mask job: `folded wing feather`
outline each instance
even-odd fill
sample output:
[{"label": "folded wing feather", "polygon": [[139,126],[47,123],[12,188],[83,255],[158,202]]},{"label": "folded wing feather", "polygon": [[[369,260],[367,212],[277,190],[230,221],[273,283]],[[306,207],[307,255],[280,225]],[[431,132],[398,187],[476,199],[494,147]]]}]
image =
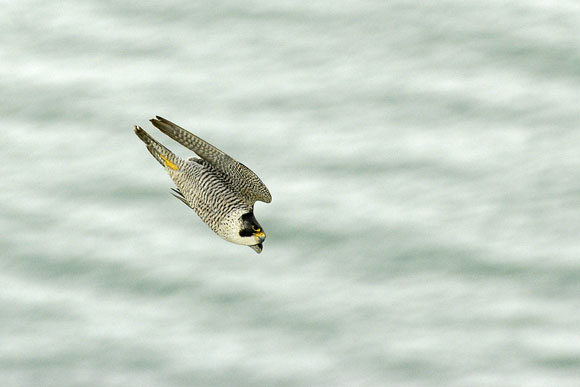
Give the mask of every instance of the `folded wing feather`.
[{"label": "folded wing feather", "polygon": [[181,144],[194,152],[200,157],[209,163],[226,177],[233,190],[237,191],[251,206],[256,201],[271,202],[271,195],[268,189],[257,175],[243,164],[237,161],[219,149],[181,127],[161,117],[157,116],[156,118],[150,120],[159,130]]}]

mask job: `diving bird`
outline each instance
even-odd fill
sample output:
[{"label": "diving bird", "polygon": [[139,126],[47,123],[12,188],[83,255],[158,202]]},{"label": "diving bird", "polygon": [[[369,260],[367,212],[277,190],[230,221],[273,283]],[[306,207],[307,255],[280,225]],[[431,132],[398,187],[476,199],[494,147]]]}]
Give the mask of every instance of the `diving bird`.
[{"label": "diving bird", "polygon": [[194,152],[198,157],[193,156],[185,160],[176,155],[138,126],[134,126],[135,133],[146,145],[148,150],[167,172],[177,187],[172,189],[173,195],[195,211],[203,221],[220,237],[230,242],[251,247],[256,253],[261,253],[266,234],[254,215],[254,205],[255,201],[271,202],[271,195],[268,189],[256,174],[243,164],[237,161],[222,151],[188,131],[161,117],[157,116],[149,121],[162,132],[185,147]]}]

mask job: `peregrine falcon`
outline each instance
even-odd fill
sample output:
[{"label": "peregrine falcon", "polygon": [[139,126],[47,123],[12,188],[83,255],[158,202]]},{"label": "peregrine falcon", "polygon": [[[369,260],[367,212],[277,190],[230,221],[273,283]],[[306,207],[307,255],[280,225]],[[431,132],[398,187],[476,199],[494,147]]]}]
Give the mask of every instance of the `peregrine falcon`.
[{"label": "peregrine falcon", "polygon": [[147,149],[166,170],[177,187],[172,194],[196,212],[202,220],[220,237],[230,242],[251,247],[256,253],[261,253],[266,235],[262,227],[255,218],[253,210],[255,201],[271,202],[271,194],[259,177],[243,164],[190,132],[161,117],[158,116],[150,122],[166,135],[193,151],[198,157],[193,156],[185,160],[179,157],[153,138],[139,126],[134,126],[135,133],[146,145]]}]

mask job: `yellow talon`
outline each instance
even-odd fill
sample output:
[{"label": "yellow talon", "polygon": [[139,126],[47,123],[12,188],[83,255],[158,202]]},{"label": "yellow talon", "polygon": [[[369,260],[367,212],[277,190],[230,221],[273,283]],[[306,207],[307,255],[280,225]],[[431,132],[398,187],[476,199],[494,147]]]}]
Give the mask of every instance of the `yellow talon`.
[{"label": "yellow talon", "polygon": [[165,167],[166,166],[174,170],[178,170],[178,168],[174,163],[170,162],[167,158],[162,155],[160,155],[161,159],[163,159],[165,163]]}]

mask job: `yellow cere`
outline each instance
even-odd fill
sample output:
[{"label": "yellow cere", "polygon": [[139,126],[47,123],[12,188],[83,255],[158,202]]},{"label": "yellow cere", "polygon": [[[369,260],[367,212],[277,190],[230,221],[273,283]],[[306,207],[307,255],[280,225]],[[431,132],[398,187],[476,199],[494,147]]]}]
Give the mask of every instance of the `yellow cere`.
[{"label": "yellow cere", "polygon": [[178,168],[174,163],[170,162],[167,158],[162,155],[159,156],[164,160],[166,166],[174,170],[178,170]]}]

